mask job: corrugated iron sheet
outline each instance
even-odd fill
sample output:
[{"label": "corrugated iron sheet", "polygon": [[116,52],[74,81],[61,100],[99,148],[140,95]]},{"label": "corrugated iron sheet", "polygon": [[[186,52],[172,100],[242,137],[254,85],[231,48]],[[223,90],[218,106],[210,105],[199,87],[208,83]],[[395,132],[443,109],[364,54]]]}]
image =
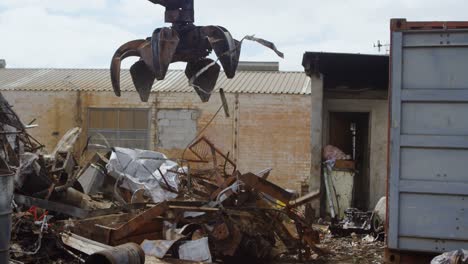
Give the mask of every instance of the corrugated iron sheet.
[{"label": "corrugated iron sheet", "polygon": [[[109,70],[105,69],[0,69],[0,90],[55,91],[112,91]],[[310,79],[302,72],[277,72],[255,71],[239,71],[234,79],[227,79],[223,73],[220,74],[216,89],[222,88],[229,93],[254,93],[277,94],[310,94]],[[156,81],[153,87],[153,92],[193,92],[192,88],[188,86],[188,81],[183,70],[170,70],[164,81]],[[121,78],[122,87],[122,91],[135,91],[130,75],[128,70],[123,70]]]}]

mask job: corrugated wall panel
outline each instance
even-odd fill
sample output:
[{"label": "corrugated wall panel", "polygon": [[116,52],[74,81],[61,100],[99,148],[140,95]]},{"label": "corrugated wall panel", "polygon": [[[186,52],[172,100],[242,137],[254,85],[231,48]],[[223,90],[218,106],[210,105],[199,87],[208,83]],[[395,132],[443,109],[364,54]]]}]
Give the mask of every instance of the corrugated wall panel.
[{"label": "corrugated wall panel", "polygon": [[429,30],[392,32],[391,77],[391,111],[390,134],[390,172],[388,182],[389,205],[388,244],[390,249],[435,252],[444,252],[468,247],[468,177],[466,165],[468,161],[468,123],[466,119],[468,112],[468,30],[448,30],[433,32]]}]

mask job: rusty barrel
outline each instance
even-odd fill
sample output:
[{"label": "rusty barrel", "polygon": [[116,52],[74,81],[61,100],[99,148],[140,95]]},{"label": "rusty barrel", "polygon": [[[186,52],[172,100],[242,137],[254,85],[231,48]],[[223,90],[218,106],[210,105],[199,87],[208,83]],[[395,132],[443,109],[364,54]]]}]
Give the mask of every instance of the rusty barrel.
[{"label": "rusty barrel", "polygon": [[11,225],[12,203],[14,188],[14,173],[6,169],[0,169],[0,263],[9,263],[9,253],[11,233]]},{"label": "rusty barrel", "polygon": [[144,264],[145,260],[145,254],[143,250],[142,250],[140,246],[134,243],[126,243],[128,244],[121,245],[108,250],[103,251],[93,254],[86,260],[85,264]]}]

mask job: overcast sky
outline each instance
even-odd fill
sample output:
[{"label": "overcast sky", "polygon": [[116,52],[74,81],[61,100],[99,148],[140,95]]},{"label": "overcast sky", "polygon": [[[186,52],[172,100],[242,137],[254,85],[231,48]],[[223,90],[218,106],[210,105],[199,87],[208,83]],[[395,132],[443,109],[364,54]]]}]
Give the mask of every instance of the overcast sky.
[{"label": "overcast sky", "polygon": [[[372,45],[379,40],[387,44],[389,39],[389,19],[395,17],[403,17],[409,20],[467,20],[468,0],[323,0],[319,1],[309,0],[195,0],[196,10],[196,25],[224,25],[238,40],[249,33],[273,41],[286,56],[284,60],[279,59],[272,51],[263,48],[254,43],[248,43],[243,46],[241,60],[280,61],[281,70],[301,70],[302,54],[307,51],[345,52],[358,53],[379,53]],[[155,28],[164,26],[164,9],[145,0],[0,0],[0,58],[7,59],[7,67],[24,68],[49,67],[82,68],[109,68],[110,59],[116,48],[125,42],[149,36]]]}]

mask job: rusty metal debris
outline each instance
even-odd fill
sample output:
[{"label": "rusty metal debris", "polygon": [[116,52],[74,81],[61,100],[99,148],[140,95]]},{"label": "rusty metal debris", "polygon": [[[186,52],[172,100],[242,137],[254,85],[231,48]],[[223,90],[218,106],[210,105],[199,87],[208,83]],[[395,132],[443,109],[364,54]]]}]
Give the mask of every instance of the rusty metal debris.
[{"label": "rusty metal debris", "polygon": [[372,234],[376,237],[382,240],[384,235],[383,224],[379,217],[377,216],[376,212],[370,211],[364,212],[359,210],[355,208],[350,208],[345,211],[345,218],[337,223],[333,223],[330,227],[332,234],[342,236],[348,236],[353,233],[358,234]]},{"label": "rusty metal debris", "polygon": [[[165,23],[172,23],[171,27],[156,28],[150,38],[135,40],[123,44],[114,54],[111,64],[111,78],[114,91],[117,96],[121,96],[120,85],[120,69],[122,60],[131,56],[141,57],[130,69],[133,82],[142,101],[148,101],[152,86],[155,80],[164,80],[171,62],[187,62],[185,73],[189,81],[190,86],[194,87],[203,102],[207,102],[216,84],[221,68],[217,62],[221,63],[225,74],[230,79],[234,78],[238,66],[241,49],[242,41],[247,40],[255,41],[273,50],[280,58],[285,56],[279,51],[273,43],[253,36],[246,36],[240,41],[233,38],[228,30],[221,26],[194,26],[194,0],[148,0],[151,2],[165,7]],[[207,58],[213,50],[217,57],[217,61]]]},{"label": "rusty metal debris", "polygon": [[143,251],[140,246],[134,243],[128,243],[116,247],[94,253],[86,260],[85,264],[117,264],[121,263],[138,264],[145,264],[145,255]]},{"label": "rusty metal debris", "polygon": [[[0,134],[0,142],[3,146],[0,159],[15,184],[14,194],[1,193],[13,198],[14,210],[11,232],[10,255],[13,260],[25,263],[84,262],[89,263],[144,263],[144,257],[170,258],[179,260],[236,263],[240,261],[268,263],[286,255],[295,256],[301,261],[312,260],[314,255],[323,255],[327,252],[317,244],[321,242],[319,233],[302,214],[301,206],[318,197],[319,192],[300,197],[267,180],[271,168],[256,173],[242,172],[228,152],[223,151],[207,138],[202,136],[187,148],[192,158],[177,162],[172,161],[159,152],[114,148],[108,153],[95,155],[84,165],[76,155],[81,150],[73,150],[80,128],[70,129],[51,154],[39,150],[41,145],[32,140],[12,110],[3,121],[0,111],[0,127],[6,128],[8,122],[14,123],[14,141],[8,140],[7,134]],[[8,237],[1,235],[1,249],[8,248]],[[10,206],[9,199],[3,199],[5,216]],[[0,98],[0,107],[9,105]]]}]

